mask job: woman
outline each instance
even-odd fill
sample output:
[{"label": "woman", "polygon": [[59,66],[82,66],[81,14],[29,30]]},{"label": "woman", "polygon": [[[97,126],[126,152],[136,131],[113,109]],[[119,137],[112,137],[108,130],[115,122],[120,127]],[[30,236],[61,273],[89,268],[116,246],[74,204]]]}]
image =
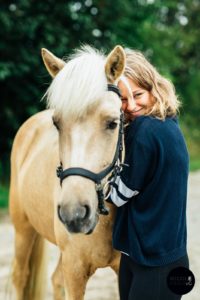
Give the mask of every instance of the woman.
[{"label": "woman", "polygon": [[172,84],[158,73],[156,69],[150,64],[139,51],[126,50],[127,61],[124,76],[119,84],[122,96],[122,108],[129,124],[126,128],[125,137],[125,162],[126,166],[113,184],[110,200],[118,207],[113,232],[113,247],[122,252],[119,275],[120,300],[168,300],[181,299],[181,297],[170,290],[167,284],[167,276],[171,270],[179,266],[188,268],[189,265],[186,246],[186,205],[188,170],[188,154],[184,139],[178,124],[176,115],[180,104],[177,98]]}]

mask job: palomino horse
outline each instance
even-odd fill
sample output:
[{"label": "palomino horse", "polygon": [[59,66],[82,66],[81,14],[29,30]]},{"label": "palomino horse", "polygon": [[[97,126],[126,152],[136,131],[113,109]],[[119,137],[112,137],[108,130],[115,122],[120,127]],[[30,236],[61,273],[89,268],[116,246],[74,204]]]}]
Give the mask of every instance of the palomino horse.
[{"label": "palomino horse", "polygon": [[125,55],[122,47],[116,46],[107,58],[93,49],[87,46],[80,50],[66,63],[45,49],[42,50],[42,56],[47,70],[54,78],[47,92],[48,110],[38,113],[23,124],[16,136],[13,146],[11,160],[10,213],[15,229],[15,254],[13,278],[18,300],[44,299],[41,292],[42,279],[38,272],[42,269],[44,238],[58,246],[60,250],[60,260],[52,278],[54,289],[54,300],[63,299],[60,286],[64,286],[65,299],[72,300],[83,300],[87,281],[97,268],[109,266],[117,272],[119,259],[119,253],[112,248],[112,229],[115,212],[114,206],[108,204],[110,211],[108,216],[99,215],[98,206],[98,200],[95,181],[78,174],[69,176],[60,182],[55,173],[56,167],[62,163],[63,169],[81,168],[90,172],[99,173],[112,163],[118,142],[119,125],[121,102],[113,86],[113,91],[108,91],[108,83],[115,84],[123,72],[125,63]]}]

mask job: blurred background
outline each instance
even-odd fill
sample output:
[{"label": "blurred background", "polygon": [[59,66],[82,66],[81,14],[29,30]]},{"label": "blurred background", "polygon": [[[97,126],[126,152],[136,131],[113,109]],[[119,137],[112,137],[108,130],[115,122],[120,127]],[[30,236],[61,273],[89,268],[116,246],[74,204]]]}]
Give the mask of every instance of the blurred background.
[{"label": "blurred background", "polygon": [[39,1],[35,0],[20,0],[16,1],[0,0],[0,131],[0,207],[7,207],[7,202],[10,166],[10,152],[14,136],[20,126],[27,118],[45,107],[41,99],[51,80],[42,62],[40,52],[41,48],[45,47],[61,58],[71,53],[73,49],[79,47],[82,43],[87,43],[107,53],[117,44],[127,47],[141,50],[152,63],[156,66],[160,73],[172,80],[183,104],[180,114],[180,123],[186,139],[191,158],[190,169],[195,170],[200,168],[200,107],[199,103],[200,71],[200,0],[116,0],[112,1],[104,0],[82,0],[78,1],[50,0]]}]

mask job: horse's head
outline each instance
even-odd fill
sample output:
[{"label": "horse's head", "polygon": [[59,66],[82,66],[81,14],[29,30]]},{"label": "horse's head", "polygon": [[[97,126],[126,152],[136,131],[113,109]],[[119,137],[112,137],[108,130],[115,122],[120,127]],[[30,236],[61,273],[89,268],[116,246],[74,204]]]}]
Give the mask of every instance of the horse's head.
[{"label": "horse's head", "polygon": [[[125,55],[122,47],[116,46],[107,58],[90,47],[86,46],[79,51],[67,62],[61,60],[45,49],[42,50],[42,55],[46,68],[54,79],[47,92],[48,106],[54,110],[53,118],[53,122],[57,129],[59,134],[59,149],[60,161],[63,169],[80,168],[95,173],[99,173],[111,164],[116,150],[118,140],[121,102],[119,96],[114,91],[108,91],[108,83],[115,84],[123,72],[125,63]],[[78,174],[69,174],[69,171],[62,182],[60,197],[57,204],[59,218],[71,233],[88,233],[92,232],[96,225],[98,220],[98,200],[95,182],[90,178]]]}]

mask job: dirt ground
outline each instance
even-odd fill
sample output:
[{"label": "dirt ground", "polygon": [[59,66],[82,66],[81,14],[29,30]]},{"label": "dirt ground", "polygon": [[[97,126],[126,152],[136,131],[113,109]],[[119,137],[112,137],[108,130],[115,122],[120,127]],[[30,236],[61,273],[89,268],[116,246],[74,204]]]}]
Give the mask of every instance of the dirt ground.
[{"label": "dirt ground", "polygon": [[[184,300],[200,300],[200,233],[199,235],[200,227],[200,219],[199,215],[200,209],[200,172],[195,172],[190,174],[189,180],[188,203],[187,215],[188,227],[188,250],[190,262],[190,268],[194,274],[196,282],[195,286],[191,292],[183,297]],[[0,213],[0,300],[14,300],[14,294],[11,287],[11,272],[13,253],[13,240],[14,238],[13,229],[8,216],[4,213]],[[98,269],[96,273],[91,277],[88,283],[85,298],[85,300],[119,300],[117,285],[117,278],[114,272],[108,268]],[[46,300],[52,299],[52,289],[50,279],[50,277],[56,265],[58,255],[58,251],[56,247],[49,244],[50,248],[50,262],[48,270],[48,283]]]}]

